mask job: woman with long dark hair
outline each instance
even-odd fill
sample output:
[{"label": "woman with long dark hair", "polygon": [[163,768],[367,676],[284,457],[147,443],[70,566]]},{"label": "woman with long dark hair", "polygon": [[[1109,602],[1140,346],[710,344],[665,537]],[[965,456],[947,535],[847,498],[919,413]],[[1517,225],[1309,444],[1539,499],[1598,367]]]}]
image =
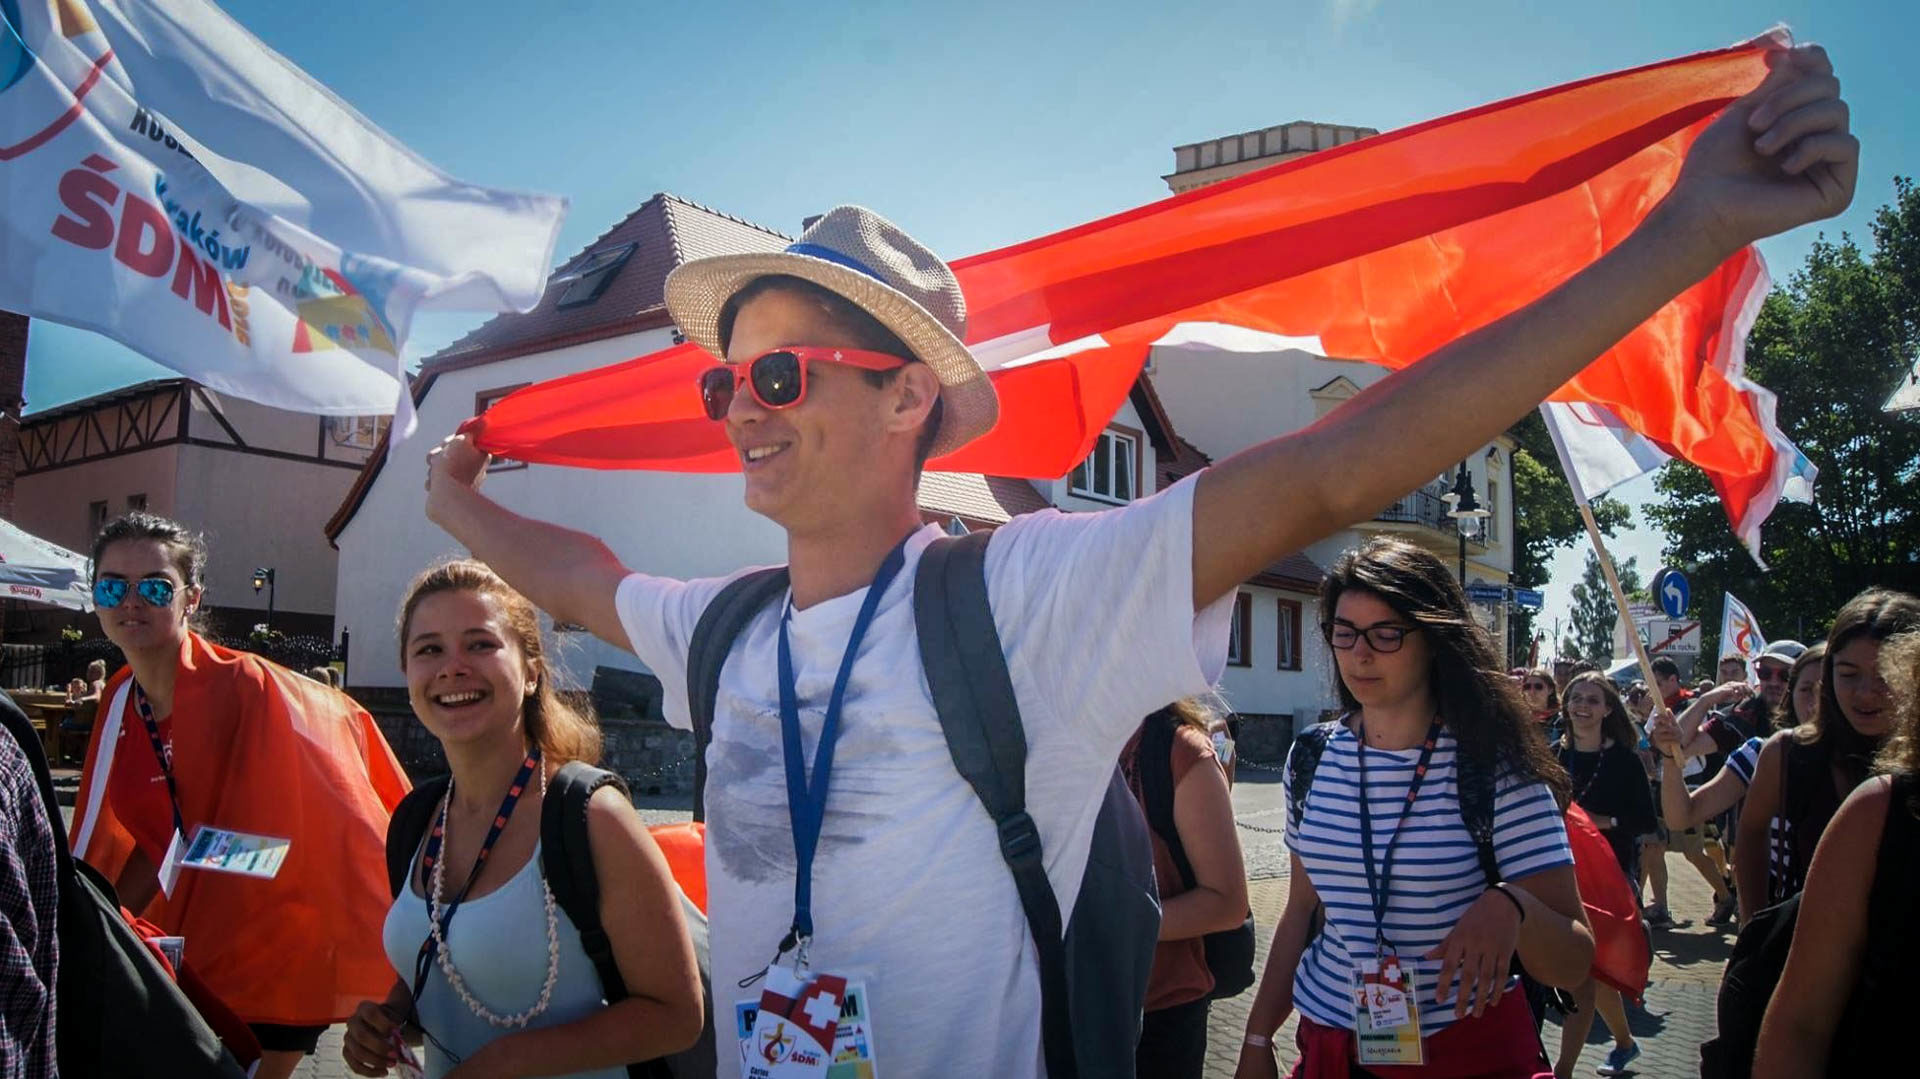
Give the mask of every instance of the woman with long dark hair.
[{"label": "woman with long dark hair", "polygon": [[541,820],[548,781],[568,761],[598,762],[600,728],[557,693],[535,608],[482,563],[458,560],[431,568],[413,581],[399,618],[400,655],[415,716],[441,744],[452,776],[430,831],[409,861],[410,871],[385,919],[385,952],[400,976],[382,1001],[361,1002],[348,1025],[343,1057],[359,1076],[381,1076],[402,1057],[400,1039],[410,1034],[427,1044],[426,1076],[562,1075],[588,1079],[624,1079],[628,1062],[653,1059],[688,1047],[702,1030],[702,998],[694,951],[665,857],[618,788],[601,787],[586,805],[586,822],[605,932],[629,997],[610,1005],[577,928],[557,904],[540,859]]},{"label": "woman with long dark hair", "polygon": [[[1591,671],[1573,678],[1564,694],[1565,729],[1556,745],[1560,762],[1567,769],[1573,792],[1572,801],[1581,807],[1605,837],[1623,874],[1637,889],[1639,837],[1652,831],[1656,821],[1652,798],[1642,763],[1634,749],[1639,740],[1623,701],[1607,677]],[[1562,1025],[1560,1053],[1554,1072],[1561,1079],[1571,1077],[1587,1038],[1596,1008],[1614,1037],[1615,1045],[1600,1073],[1609,1075],[1621,1073],[1640,1052],[1628,1025],[1620,990],[1590,977],[1571,991],[1576,1007]]]},{"label": "woman with long dark hair", "polygon": [[1842,802],[1869,774],[1870,764],[1890,729],[1893,703],[1877,670],[1881,642],[1895,634],[1920,630],[1920,598],[1874,587],[1856,596],[1838,611],[1826,642],[1818,704],[1811,722],[1772,735],[1761,752],[1742,812],[1735,857],[1741,924],[1756,912],[1800,891],[1820,838]]},{"label": "woman with long dark hair", "polygon": [[[247,1021],[264,1052],[255,1074],[264,1079],[285,1079],[360,996],[383,989],[392,975],[378,945],[379,920],[387,902],[382,840],[390,812],[408,786],[372,717],[345,696],[255,655],[223,648],[193,630],[209,558],[203,539],[177,522],[134,512],[105,525],[95,542],[93,596],[103,633],[126,654],[127,665],[104,685],[89,747],[71,835],[73,851],[113,881],[122,905],[184,941],[184,962],[227,1007]],[[281,852],[276,870],[264,876],[221,871],[189,855],[198,848],[232,842]]]},{"label": "woman with long dark hair", "polygon": [[[1323,633],[1334,657],[1345,718],[1297,737],[1287,774],[1292,872],[1289,896],[1249,1018],[1238,1076],[1276,1076],[1271,1038],[1291,1010],[1299,1008],[1300,1076],[1347,1076],[1356,1059],[1361,1068],[1419,1059],[1448,1077],[1533,1077],[1547,1071],[1533,1017],[1510,969],[1514,957],[1544,984],[1572,988],[1586,979],[1594,955],[1561,818],[1568,781],[1484,630],[1475,623],[1451,570],[1431,553],[1401,541],[1378,538],[1341,556],[1322,586]],[[1490,834],[1475,835],[1467,820],[1485,813]],[[1302,755],[1318,750],[1314,765],[1309,783]]]},{"label": "woman with long dark hair", "polygon": [[1840,806],[1821,839],[1805,881],[1803,905],[1820,916],[1799,919],[1784,970],[1767,1007],[1756,1051],[1753,1079],[1795,1079],[1802,1076],[1889,1075],[1912,1071],[1913,1057],[1906,1031],[1912,1015],[1911,979],[1920,959],[1920,937],[1910,928],[1920,898],[1920,766],[1920,632],[1905,632],[1887,640],[1878,657],[1880,672],[1850,672],[1890,699],[1896,718],[1874,765],[1878,776],[1858,786]]},{"label": "woman with long dark hair", "polygon": [[1209,1009],[1216,982],[1207,962],[1206,936],[1240,928],[1248,915],[1247,886],[1227,777],[1215,752],[1210,731],[1216,715],[1203,701],[1189,697],[1149,715],[1120,754],[1121,768],[1150,825],[1155,877],[1162,904],[1160,935],[1149,979],[1140,1041],[1136,1053],[1136,1074],[1157,1079],[1199,1079],[1205,1068]]}]

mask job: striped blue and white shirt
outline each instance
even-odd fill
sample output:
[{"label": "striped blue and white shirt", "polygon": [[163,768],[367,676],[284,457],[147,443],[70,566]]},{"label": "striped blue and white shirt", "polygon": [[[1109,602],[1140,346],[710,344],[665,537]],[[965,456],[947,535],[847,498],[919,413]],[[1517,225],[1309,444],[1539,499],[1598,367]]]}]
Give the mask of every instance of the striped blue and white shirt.
[{"label": "striped blue and white shirt", "polygon": [[1765,740],[1757,736],[1751,737],[1729,755],[1723,767],[1730,771],[1741,780],[1743,784],[1750,786],[1757,766],[1757,761]]},{"label": "striped blue and white shirt", "polygon": [[[1360,841],[1358,743],[1352,731],[1343,727],[1329,739],[1314,776],[1299,823],[1289,820],[1286,838],[1326,908],[1326,927],[1303,954],[1294,976],[1294,1003],[1303,1015],[1329,1027],[1354,1028],[1352,982],[1355,961],[1377,956],[1375,918]],[[1476,848],[1462,818],[1456,778],[1457,740],[1443,727],[1416,802],[1408,809],[1394,853],[1384,934],[1402,964],[1415,971],[1423,1034],[1430,1036],[1454,1022],[1454,1007],[1436,1002],[1438,961],[1421,958],[1444,939],[1464,912],[1487,889]],[[1513,880],[1573,863],[1564,823],[1547,785],[1504,777],[1495,784],[1494,855],[1504,879]],[[1372,823],[1376,872],[1395,833],[1421,750],[1416,747],[1405,751],[1367,749],[1367,794]]]}]

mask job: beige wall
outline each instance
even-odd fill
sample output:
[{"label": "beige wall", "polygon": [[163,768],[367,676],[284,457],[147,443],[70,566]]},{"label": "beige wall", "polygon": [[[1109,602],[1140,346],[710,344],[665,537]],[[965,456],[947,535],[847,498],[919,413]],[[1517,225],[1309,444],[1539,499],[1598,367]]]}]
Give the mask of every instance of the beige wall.
[{"label": "beige wall", "polygon": [[149,511],[174,516],[177,497],[176,475],[181,446],[171,445],[25,475],[16,479],[14,524],[35,535],[86,555],[93,540],[89,530],[89,503],[105,500],[110,518],[126,512],[130,495],[145,494]]},{"label": "beige wall", "polygon": [[358,474],[351,469],[192,445],[180,448],[179,488],[174,515],[206,533],[211,552],[208,603],[224,607],[266,607],[265,591],[255,598],[250,579],[256,566],[276,569],[276,610],[332,615],[338,555],[325,538],[324,525]]}]

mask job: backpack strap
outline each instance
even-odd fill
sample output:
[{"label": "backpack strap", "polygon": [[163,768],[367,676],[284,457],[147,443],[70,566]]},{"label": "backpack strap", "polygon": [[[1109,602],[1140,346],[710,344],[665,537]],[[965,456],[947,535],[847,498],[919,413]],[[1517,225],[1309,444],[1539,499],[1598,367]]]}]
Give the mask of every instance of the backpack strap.
[{"label": "backpack strap", "polygon": [[1045,871],[1040,836],[1025,804],[1026,743],[1015,694],[987,594],[984,558],[991,532],[978,532],[934,541],[922,554],[915,580],[915,618],[922,661],[932,697],[956,770],[968,781],[997,827],[1000,851],[1013,877],[1035,946],[1041,978],[1043,1047],[1047,1074],[1054,1079],[1072,1079],[1077,1073],[1069,1011],[1069,990],[1063,924],[1058,901]]},{"label": "backpack strap", "polygon": [[441,776],[430,779],[415,787],[394,807],[386,832],[385,847],[387,872],[391,896],[397,898],[408,882],[414,857],[437,809],[448,788],[450,776]]},{"label": "backpack strap", "polygon": [[1149,826],[1165,845],[1186,889],[1191,890],[1196,883],[1192,867],[1179,836],[1174,815],[1174,785],[1172,773],[1171,756],[1179,722],[1168,709],[1162,709],[1148,716],[1143,723],[1135,757],[1135,769],[1139,781],[1142,804]]},{"label": "backpack strap", "polygon": [[693,820],[705,821],[704,789],[706,778],[706,752],[711,740],[721,670],[738,636],[765,605],[789,587],[787,567],[772,567],[747,573],[728,583],[702,613],[689,643],[686,687],[692,727],[695,740],[694,763],[695,768]]},{"label": "backpack strap", "polygon": [[1319,763],[1330,740],[1340,728],[1340,721],[1331,721],[1310,726],[1295,737],[1286,762],[1288,777],[1288,811],[1290,824],[1297,829],[1302,818],[1310,789]]},{"label": "backpack strap", "polygon": [[617,774],[574,760],[562,766],[549,781],[542,808],[541,833],[541,866],[555,901],[577,929],[584,950],[599,977],[605,999],[610,1003],[627,998],[628,990],[614,960],[610,939],[603,928],[599,910],[600,890],[587,830],[588,804],[596,791],[611,784],[626,796],[627,786]]}]

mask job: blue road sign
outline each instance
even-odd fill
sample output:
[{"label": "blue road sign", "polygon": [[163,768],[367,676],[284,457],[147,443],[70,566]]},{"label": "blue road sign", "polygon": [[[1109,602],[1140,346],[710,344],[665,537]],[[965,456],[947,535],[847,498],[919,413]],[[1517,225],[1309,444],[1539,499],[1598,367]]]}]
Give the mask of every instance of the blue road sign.
[{"label": "blue road sign", "polygon": [[1513,602],[1522,609],[1539,610],[1544,606],[1544,591],[1516,587],[1513,591]]},{"label": "blue road sign", "polygon": [[1690,604],[1690,586],[1683,573],[1677,569],[1663,568],[1654,577],[1652,588],[1658,603],[1670,619],[1683,619]]},{"label": "blue road sign", "polygon": [[1506,598],[1506,590],[1503,586],[1483,583],[1475,583],[1468,586],[1467,593],[1470,600],[1483,603],[1496,603],[1503,602]]}]

